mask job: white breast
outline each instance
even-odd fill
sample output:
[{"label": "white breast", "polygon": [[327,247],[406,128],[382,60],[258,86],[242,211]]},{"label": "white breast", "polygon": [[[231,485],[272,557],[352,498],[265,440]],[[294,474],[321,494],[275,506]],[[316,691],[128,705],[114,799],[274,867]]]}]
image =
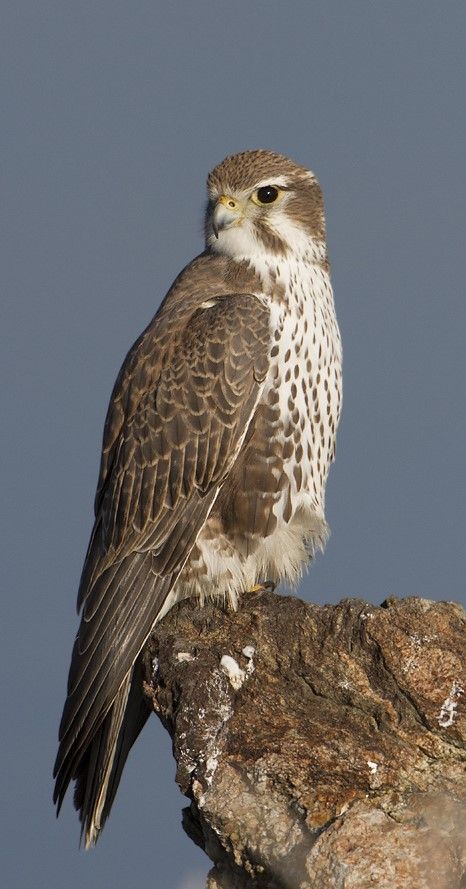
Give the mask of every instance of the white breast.
[{"label": "white breast", "polygon": [[335,438],[341,407],[341,341],[335,314],[333,295],[328,272],[312,255],[306,254],[301,258],[284,261],[262,270],[265,292],[262,297],[269,307],[271,314],[272,342],[270,371],[262,397],[265,402],[272,387],[278,392],[283,442],[292,442],[293,446],[284,467],[290,483],[290,494],[285,490],[274,508],[278,521],[276,531],[264,541],[255,558],[275,576],[292,580],[299,576],[310,554],[325,544],[328,532],[325,516],[325,487],[330,465],[335,455]]},{"label": "white breast", "polygon": [[279,397],[280,412],[285,432],[292,428],[295,441],[300,441],[303,451],[300,461],[305,484],[298,484],[291,471],[292,487],[296,500],[296,508],[310,497],[314,508],[323,514],[325,502],[325,485],[330,464],[334,456],[336,431],[341,408],[341,364],[342,360],[341,341],[335,313],[333,295],[328,272],[320,265],[307,261],[305,256],[302,260],[291,260],[278,266],[278,280],[286,287],[282,301],[269,297],[273,335],[271,371],[266,388],[276,387]]}]

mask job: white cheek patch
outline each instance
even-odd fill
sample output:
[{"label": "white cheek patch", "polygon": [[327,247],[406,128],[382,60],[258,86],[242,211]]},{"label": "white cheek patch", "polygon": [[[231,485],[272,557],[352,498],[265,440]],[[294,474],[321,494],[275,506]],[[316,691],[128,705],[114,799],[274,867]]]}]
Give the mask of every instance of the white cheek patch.
[{"label": "white cheek patch", "polygon": [[310,238],[309,234],[293,221],[287,214],[285,209],[276,208],[267,221],[272,231],[276,233],[292,250],[296,254],[304,254],[309,247]]}]

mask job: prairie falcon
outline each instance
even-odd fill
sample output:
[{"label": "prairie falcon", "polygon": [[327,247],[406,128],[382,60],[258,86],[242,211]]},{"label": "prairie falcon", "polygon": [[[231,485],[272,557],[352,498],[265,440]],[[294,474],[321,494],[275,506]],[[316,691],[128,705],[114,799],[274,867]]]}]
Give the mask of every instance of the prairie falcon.
[{"label": "prairie falcon", "polygon": [[209,174],[204,251],[179,274],[152,321],[130,350],[117,379],[106,418],[94,524],[81,579],[78,602],[83,614],[73,651],[55,769],[55,801],[59,810],[69,782],[76,780],[75,799],[87,847],[94,844],[109,812],[127,755],[146,718],[140,691],[140,654],[157,620],[182,598],[220,596],[236,606],[239,595],[264,581],[296,581],[317,548],[323,548],[327,534],[324,506],[326,480],[333,455],[341,402],[341,346],[329,275],[322,194],[314,174],[285,157],[264,149],[229,156]]}]

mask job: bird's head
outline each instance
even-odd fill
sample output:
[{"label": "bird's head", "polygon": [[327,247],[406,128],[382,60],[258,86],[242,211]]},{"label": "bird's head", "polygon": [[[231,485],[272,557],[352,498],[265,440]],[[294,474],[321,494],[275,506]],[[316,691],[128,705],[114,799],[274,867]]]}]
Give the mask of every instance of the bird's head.
[{"label": "bird's head", "polygon": [[325,220],[321,189],[313,174],[282,155],[266,150],[253,150],[230,156],[212,170],[207,179],[208,197],[205,225],[206,246],[210,251],[239,259],[275,257],[313,252],[320,256],[325,255]]}]

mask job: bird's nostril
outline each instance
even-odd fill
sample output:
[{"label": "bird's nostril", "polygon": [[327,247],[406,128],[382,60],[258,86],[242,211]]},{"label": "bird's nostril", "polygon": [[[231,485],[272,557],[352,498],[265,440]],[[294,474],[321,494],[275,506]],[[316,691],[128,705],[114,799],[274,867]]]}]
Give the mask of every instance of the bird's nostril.
[{"label": "bird's nostril", "polygon": [[234,209],[236,205],[234,201],[233,200],[229,200],[228,202],[228,206],[233,209]]}]

